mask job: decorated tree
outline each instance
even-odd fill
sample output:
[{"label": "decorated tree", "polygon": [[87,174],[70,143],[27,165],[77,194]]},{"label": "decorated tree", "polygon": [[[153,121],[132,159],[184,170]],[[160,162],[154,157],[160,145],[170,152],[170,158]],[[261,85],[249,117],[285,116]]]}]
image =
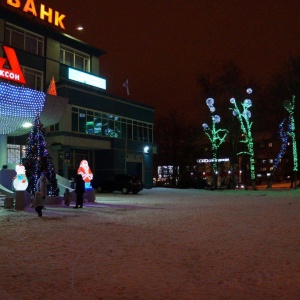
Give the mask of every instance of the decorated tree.
[{"label": "decorated tree", "polygon": [[[255,178],[256,174],[255,173],[255,168],[254,149],[252,133],[252,128],[253,122],[250,122],[251,114],[249,109],[252,105],[252,101],[249,99],[245,99],[241,104],[241,111],[235,99],[231,97],[230,102],[235,108],[229,108],[233,111],[233,115],[238,118],[240,124],[244,139],[240,140],[241,143],[245,143],[248,151],[242,151],[236,154],[239,155],[245,155],[249,156],[250,173],[252,185],[253,189],[256,189]],[[250,94],[252,93],[252,89],[248,88],[246,93]]]},{"label": "decorated tree", "polygon": [[294,118],[295,102],[295,96],[292,96],[292,101],[286,100],[283,104],[284,108],[288,111],[290,118],[290,129],[287,133],[291,138],[292,139],[293,157],[293,174],[292,183],[294,188],[296,189],[297,187],[297,182],[298,162],[297,145],[296,141],[295,122]]},{"label": "decorated tree", "polygon": [[285,123],[286,119],[285,119],[280,123],[279,128],[279,132],[282,143],[278,154],[276,158],[274,160],[272,171],[269,177],[268,184],[267,188],[272,188],[272,183],[274,175],[277,170],[278,166],[286,151],[286,150],[288,143],[289,134],[288,134],[291,130],[291,118],[290,116],[288,122],[287,126],[287,130],[285,130]]},{"label": "decorated tree", "polygon": [[[208,137],[211,143],[212,147],[212,154],[213,158],[212,163],[212,168],[214,175],[214,185],[216,185],[216,181],[218,174],[218,167],[217,152],[220,146],[225,140],[227,133],[228,135],[228,130],[222,128],[218,129],[216,128],[216,124],[220,122],[221,120],[220,116],[218,115],[213,115],[211,116],[212,122],[212,124],[210,128],[208,124],[204,123],[202,126],[205,133]],[[214,99],[209,97],[206,101],[206,103],[209,108],[211,113],[214,113],[216,109],[215,110],[214,103]]]},{"label": "decorated tree", "polygon": [[36,184],[42,172],[46,173],[46,176],[49,182],[48,193],[49,196],[57,196],[59,192],[57,182],[55,170],[52,157],[48,152],[46,148],[46,142],[43,133],[43,126],[40,120],[39,114],[37,114],[29,135],[27,139],[27,144],[25,158],[23,158],[23,164],[25,167],[28,180],[28,186],[27,191],[33,195],[36,191]]}]

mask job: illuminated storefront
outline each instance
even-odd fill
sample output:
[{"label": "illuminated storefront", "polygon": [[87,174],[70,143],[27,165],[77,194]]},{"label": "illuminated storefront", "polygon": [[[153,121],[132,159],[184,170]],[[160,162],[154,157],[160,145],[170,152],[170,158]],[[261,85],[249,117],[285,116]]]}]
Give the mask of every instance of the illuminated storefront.
[{"label": "illuminated storefront", "polygon": [[[106,92],[107,81],[100,76],[99,59],[105,52],[58,31],[64,29],[64,21],[66,14],[33,1],[5,1],[0,3],[0,97],[1,105],[0,120],[3,130],[0,136],[2,150],[0,157],[0,168],[5,165],[14,169],[22,156],[30,128],[22,127],[26,123],[32,123],[37,112],[41,112],[41,121],[44,125],[47,148],[53,158],[57,174],[69,179],[76,176],[78,166],[82,160],[88,160],[95,177],[104,177],[118,173],[130,173],[140,176],[149,189],[152,185],[152,178],[154,109],[150,106],[111,95]],[[46,93],[52,78],[54,78],[57,95]],[[20,69],[16,68],[16,64],[11,65],[9,60],[17,58]],[[16,95],[14,99],[9,99],[7,94],[24,93],[24,96]]]}]

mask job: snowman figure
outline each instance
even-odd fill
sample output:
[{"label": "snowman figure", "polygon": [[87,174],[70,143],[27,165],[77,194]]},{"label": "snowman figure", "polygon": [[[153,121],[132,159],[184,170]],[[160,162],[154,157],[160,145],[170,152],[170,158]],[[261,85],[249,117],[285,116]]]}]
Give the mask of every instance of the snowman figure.
[{"label": "snowman figure", "polygon": [[17,174],[14,178],[13,181],[13,185],[16,191],[19,191],[26,190],[28,186],[28,180],[25,174],[25,167],[21,164],[16,165],[16,166],[15,170]]}]

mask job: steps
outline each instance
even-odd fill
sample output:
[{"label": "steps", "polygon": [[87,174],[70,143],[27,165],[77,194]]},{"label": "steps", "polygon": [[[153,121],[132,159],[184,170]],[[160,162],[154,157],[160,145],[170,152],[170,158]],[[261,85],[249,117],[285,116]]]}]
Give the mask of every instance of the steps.
[{"label": "steps", "polygon": [[7,196],[3,195],[0,191],[0,207],[3,208],[4,208],[4,201],[6,197]]}]

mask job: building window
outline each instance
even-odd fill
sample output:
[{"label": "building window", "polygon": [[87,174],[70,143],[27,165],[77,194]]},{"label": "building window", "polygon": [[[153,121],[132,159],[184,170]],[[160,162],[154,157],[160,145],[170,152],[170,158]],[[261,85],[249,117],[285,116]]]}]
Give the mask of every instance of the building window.
[{"label": "building window", "polygon": [[79,130],[77,130],[81,133],[88,133],[87,130],[86,112],[86,110],[80,109],[79,109],[78,119],[79,125]]},{"label": "building window", "polygon": [[44,56],[44,37],[36,34],[32,32],[18,27],[8,23],[5,29],[5,42],[6,44],[16,48],[21,49],[26,51],[40,56]]},{"label": "building window", "polygon": [[127,120],[127,126],[126,130],[127,134],[127,138],[128,140],[132,140],[133,134],[132,132],[133,128],[132,124],[132,120]]},{"label": "building window", "polygon": [[273,163],[273,159],[269,159],[269,163],[272,164]]},{"label": "building window", "polygon": [[272,143],[268,143],[268,147],[272,147]]},{"label": "building window", "polygon": [[74,107],[72,107],[72,124],[71,128],[73,132],[78,132],[78,108]]},{"label": "building window", "polygon": [[153,143],[153,124],[147,124],[133,120],[125,118],[120,118],[119,116],[101,112],[82,109],[76,107],[72,107],[72,125],[71,127],[73,132],[76,132],[88,134],[113,138],[119,138],[149,143]]},{"label": "building window", "polygon": [[90,70],[90,59],[89,55],[83,53],[71,48],[64,46],[61,45],[60,54],[60,63],[65,64],[76,69],[83,70],[81,71],[89,72]]},{"label": "building window", "polygon": [[22,67],[22,69],[24,76],[26,80],[26,84],[29,88],[40,91],[43,91],[43,73],[44,72],[40,71],[26,67]]},{"label": "building window", "polygon": [[59,123],[57,123],[55,124],[50,126],[50,132],[55,132],[59,131]]},{"label": "building window", "polygon": [[10,164],[14,163],[19,164],[23,156],[24,157],[25,157],[26,147],[25,145],[19,145],[11,144],[7,144],[7,148],[8,154],[7,160],[8,164]]}]

